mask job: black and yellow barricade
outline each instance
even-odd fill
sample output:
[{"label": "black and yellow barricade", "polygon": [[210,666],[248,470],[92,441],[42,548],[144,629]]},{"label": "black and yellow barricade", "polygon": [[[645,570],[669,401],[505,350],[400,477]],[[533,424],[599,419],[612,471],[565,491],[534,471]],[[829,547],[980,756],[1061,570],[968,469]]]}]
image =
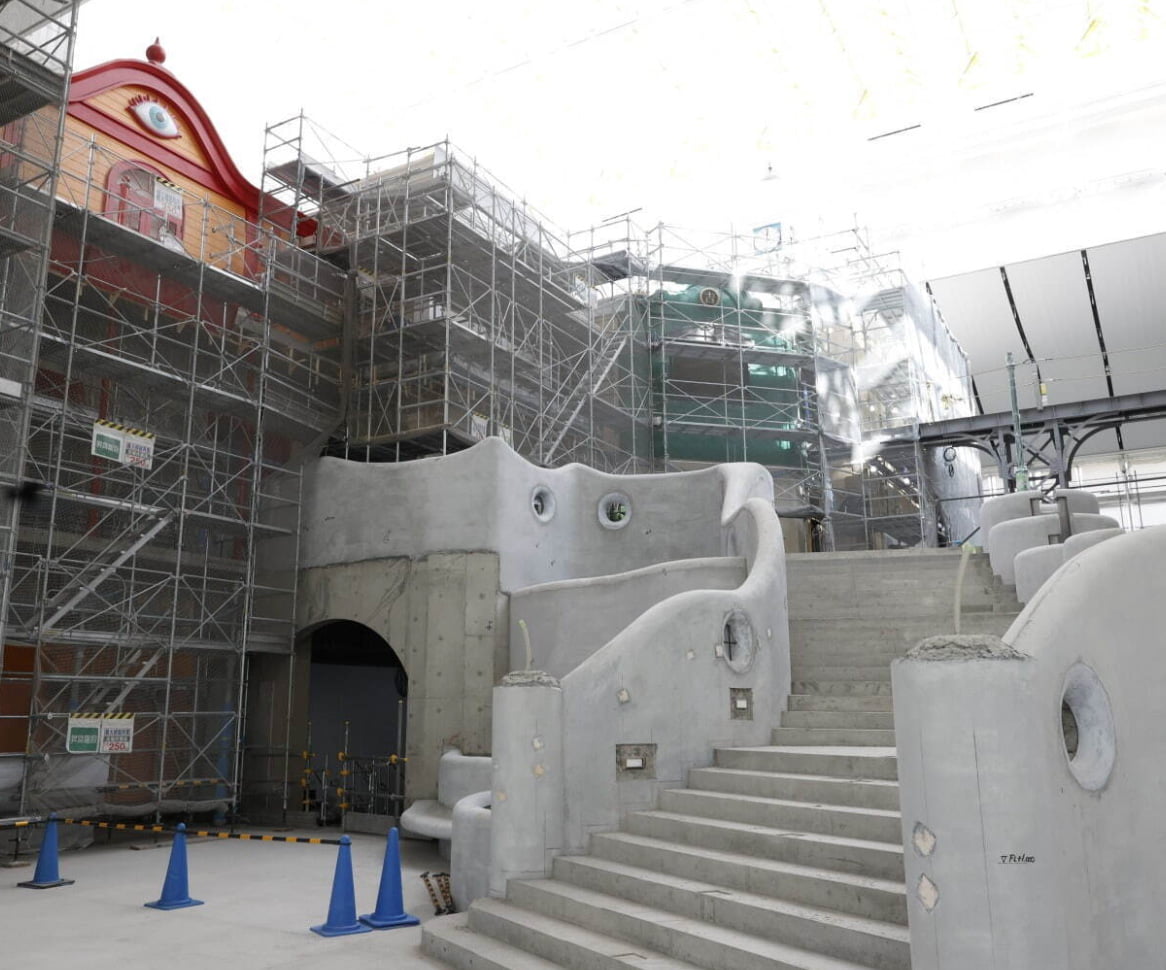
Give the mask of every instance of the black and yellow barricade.
[{"label": "black and yellow barricade", "polygon": [[[191,837],[248,840],[252,841],[340,845],[340,840],[311,837],[287,836],[272,835],[260,833],[237,833],[214,830],[194,830],[184,828],[185,836]],[[159,825],[143,825],[71,819],[60,819],[63,824],[78,825],[122,831],[162,832],[173,833],[178,829]]]}]

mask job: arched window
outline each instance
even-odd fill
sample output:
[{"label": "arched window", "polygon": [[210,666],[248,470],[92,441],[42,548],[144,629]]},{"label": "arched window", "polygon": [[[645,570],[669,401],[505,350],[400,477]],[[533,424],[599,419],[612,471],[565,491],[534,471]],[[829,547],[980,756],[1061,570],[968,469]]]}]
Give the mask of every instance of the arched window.
[{"label": "arched window", "polygon": [[165,179],[161,172],[145,163],[137,161],[122,161],[112,166],[107,178],[105,215],[117,222],[160,242],[168,248],[183,252],[184,206],[182,193],[177,186]]}]

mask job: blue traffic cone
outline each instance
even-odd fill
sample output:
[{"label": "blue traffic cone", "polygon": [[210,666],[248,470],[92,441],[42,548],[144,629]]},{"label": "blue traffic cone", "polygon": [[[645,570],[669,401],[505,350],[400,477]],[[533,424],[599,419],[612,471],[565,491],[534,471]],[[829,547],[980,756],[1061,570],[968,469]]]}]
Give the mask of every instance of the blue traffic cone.
[{"label": "blue traffic cone", "polygon": [[33,880],[17,884],[22,888],[44,889],[73,884],[75,880],[59,878],[57,818],[55,814],[50,814],[44,832]]},{"label": "blue traffic cone", "polygon": [[358,921],[356,914],[354,883],[351,856],[351,839],[346,835],[341,837],[335,870],[327,919],[325,923],[311,928],[312,932],[328,937],[370,932],[371,928]]},{"label": "blue traffic cone", "polygon": [[185,825],[179,822],[174,835],[171,852],[160,899],[156,901],[143,904],[147,907],[164,910],[170,910],[201,905],[203,901],[192,899],[188,891],[188,873],[186,853]]},{"label": "blue traffic cone", "polygon": [[360,921],[376,929],[419,925],[419,919],[405,912],[403,908],[403,902],[398,830],[394,827],[389,830],[385,855],[376,905],[374,913],[360,916]]}]

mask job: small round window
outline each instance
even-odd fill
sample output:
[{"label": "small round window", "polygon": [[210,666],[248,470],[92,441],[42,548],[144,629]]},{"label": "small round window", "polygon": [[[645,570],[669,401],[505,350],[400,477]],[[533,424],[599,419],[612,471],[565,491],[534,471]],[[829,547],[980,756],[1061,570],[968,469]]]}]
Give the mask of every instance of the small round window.
[{"label": "small round window", "polygon": [[548,487],[539,485],[531,492],[531,511],[540,522],[549,522],[554,517],[556,509],[556,503],[554,494]]},{"label": "small round window", "polygon": [[743,611],[734,610],[724,618],[721,641],[721,656],[733,670],[740,673],[750,669],[754,660],[756,645],[756,637],[749,618]]},{"label": "small round window", "polygon": [[1084,789],[1094,791],[1103,788],[1108,782],[1116,760],[1116,733],[1113,714],[1107,692],[1094,670],[1083,663],[1076,663],[1066,672],[1060,707],[1060,725],[1069,771]]},{"label": "small round window", "polygon": [[600,500],[597,511],[600,524],[607,529],[620,529],[626,526],[630,520],[631,514],[631,505],[630,500],[625,494],[618,492],[612,492],[607,494]]}]

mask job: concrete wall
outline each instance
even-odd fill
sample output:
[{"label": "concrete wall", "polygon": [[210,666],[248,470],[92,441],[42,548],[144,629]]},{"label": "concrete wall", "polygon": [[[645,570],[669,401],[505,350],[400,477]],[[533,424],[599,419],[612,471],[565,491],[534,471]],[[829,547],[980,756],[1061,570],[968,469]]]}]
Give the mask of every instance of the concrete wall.
[{"label": "concrete wall", "polygon": [[[955,970],[1161,966],[1166,937],[1160,902],[1166,893],[1166,835],[1157,808],[1166,801],[1166,718],[1162,717],[1161,685],[1166,682],[1166,653],[1161,644],[1166,599],[1166,526],[1114,538],[1074,556],[1044,585],[1004,637],[926,643],[892,666],[913,968]],[[1063,703],[1075,712],[1076,754],[1070,759],[1062,717]]]},{"label": "concrete wall", "polygon": [[[398,464],[368,464],[325,458],[309,466],[305,474],[298,627],[303,631],[331,619],[358,620],[382,635],[398,654],[409,677],[406,800],[437,797],[436,762],[445,748],[453,745],[472,755],[491,751],[491,690],[517,656],[525,666],[523,646],[510,644],[509,593],[524,605],[539,660],[565,672],[617,637],[654,603],[676,601],[675,593],[695,587],[718,589],[740,585],[745,576],[729,519],[752,497],[772,506],[772,479],[761,466],[742,464],[669,475],[613,476],[578,465],[544,470],[525,461],[499,439],[491,438],[452,456]],[[616,492],[629,513],[618,522],[603,521],[603,499]],[[296,683],[295,723],[306,719],[306,694]],[[779,531],[772,543],[780,559]],[[773,635],[785,636],[783,621]],[[722,627],[720,612],[710,625]]]},{"label": "concrete wall", "polygon": [[[660,789],[685,784],[688,767],[710,764],[714,745],[766,744],[789,692],[790,672],[784,553],[780,527],[770,501],[751,497],[725,521],[731,547],[745,555],[749,575],[737,589],[686,591],[653,606],[561,680],[563,699],[563,771],[566,811],[563,850],[570,852],[584,851],[590,832],[616,829],[626,813],[654,805]],[[728,662],[723,649],[724,626],[734,616],[752,633],[752,656],[748,662]],[[616,744],[656,745],[652,776],[617,769]],[[753,689],[752,720],[734,719],[730,701],[730,687]]]},{"label": "concrete wall", "polygon": [[[359,621],[383,636],[397,654],[409,678],[406,731],[406,800],[437,797],[437,763],[444,749],[456,746],[468,754],[490,753],[491,689],[507,667],[505,608],[498,591],[498,557],[491,552],[434,554],[416,560],[401,558],[315,566],[301,574],[298,627],[306,631],[326,621],[343,619]],[[306,719],[310,650],[304,637],[297,655],[297,703],[292,719],[300,732]],[[293,749],[303,742],[293,739]],[[393,699],[386,695],[386,709]]]},{"label": "concrete wall", "polygon": [[[577,464],[546,470],[526,462],[498,438],[489,438],[468,450],[445,457],[398,464],[367,464],[324,458],[312,467],[305,482],[301,558],[304,567],[389,558],[415,558],[443,551],[492,551],[500,561],[500,588],[507,592],[552,581],[621,572],[672,560],[724,555],[719,513],[725,493],[724,466],[668,475],[612,476]],[[630,516],[622,529],[601,528],[597,504],[611,491],[623,492],[630,501]],[[741,465],[736,468],[741,490],[772,497],[772,481],[761,466]],[[545,522],[532,509],[532,497],[541,486],[549,491],[555,512]]]},{"label": "concrete wall", "polygon": [[[737,556],[683,560],[605,576],[541,584],[513,593],[510,602],[510,668],[518,671],[526,665],[524,640],[518,621],[526,623],[532,649],[533,667],[561,678],[655,604],[685,591],[704,589],[735,589],[746,579],[745,560]],[[630,588],[635,588],[635,596],[627,595]]]}]

